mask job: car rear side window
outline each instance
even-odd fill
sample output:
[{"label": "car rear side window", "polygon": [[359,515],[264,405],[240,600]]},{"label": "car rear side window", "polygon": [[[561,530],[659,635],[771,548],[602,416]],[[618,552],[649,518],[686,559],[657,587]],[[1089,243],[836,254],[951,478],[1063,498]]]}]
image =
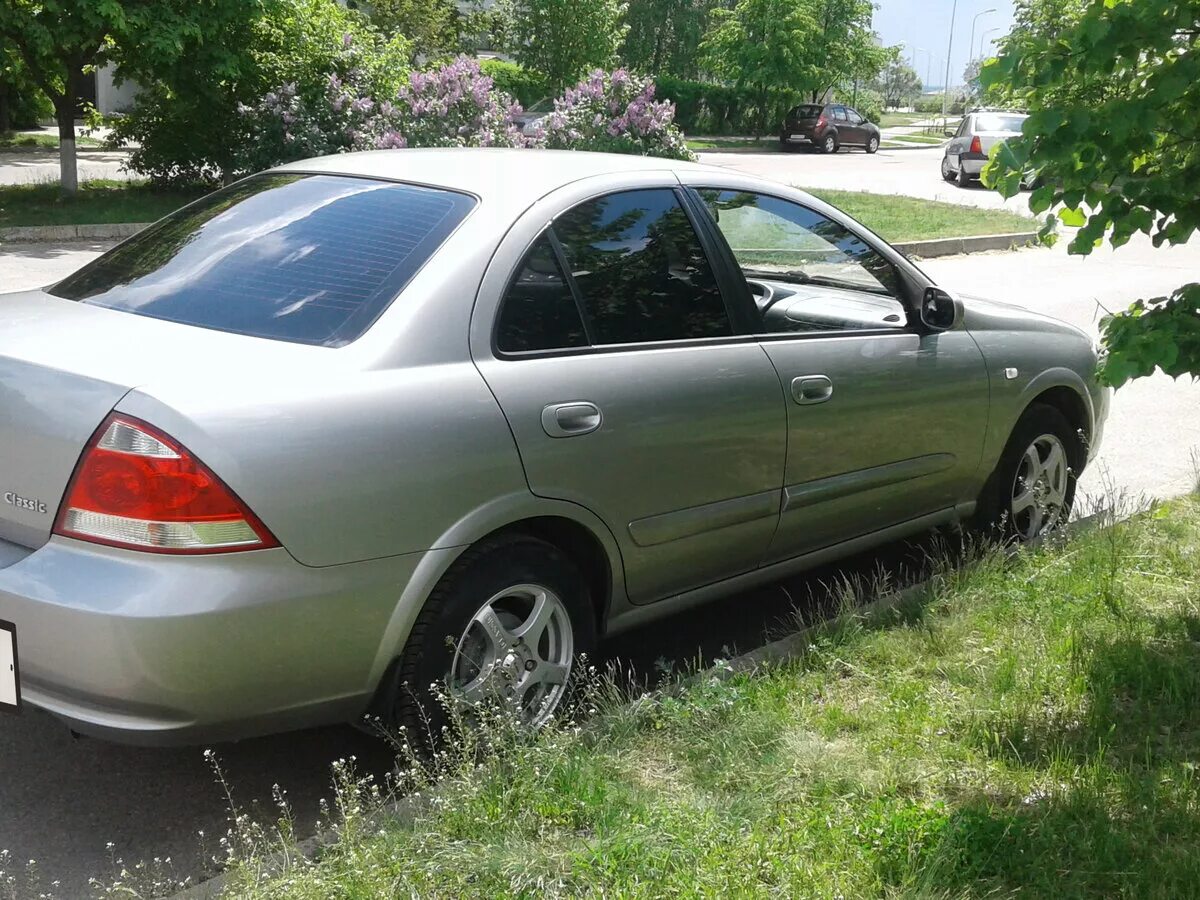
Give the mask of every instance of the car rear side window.
[{"label": "car rear side window", "polygon": [[526,352],[586,346],[588,341],[577,303],[559,265],[548,236],[543,234],[531,248],[506,294],[501,312],[496,336],[497,348],[503,352]]},{"label": "car rear side window", "polygon": [[583,203],[558,217],[551,226],[562,247],[586,315],[593,342],[600,345],[684,340],[732,335],[731,322],[709,260],[686,213],[673,190],[664,188],[621,192]]},{"label": "car rear side window", "polygon": [[141,315],[228,332],[313,345],[340,346],[361,337],[474,206],[475,199],[456,192],[348,176],[271,174],[252,177],[182,209],[117,247],[49,290],[57,296]]}]

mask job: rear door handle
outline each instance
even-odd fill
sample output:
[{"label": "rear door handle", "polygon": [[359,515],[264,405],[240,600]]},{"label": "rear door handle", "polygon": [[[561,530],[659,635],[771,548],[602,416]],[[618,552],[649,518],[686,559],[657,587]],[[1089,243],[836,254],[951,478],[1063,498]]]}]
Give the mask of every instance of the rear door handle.
[{"label": "rear door handle", "polygon": [[603,419],[601,411],[595,404],[585,401],[574,401],[566,403],[550,404],[542,410],[541,419],[543,429],[551,438],[560,438],[584,435],[595,431],[601,426]]},{"label": "rear door handle", "polygon": [[833,383],[826,375],[806,375],[793,378],[791,385],[792,395],[795,402],[801,405],[812,405],[825,402],[831,399],[833,392]]}]

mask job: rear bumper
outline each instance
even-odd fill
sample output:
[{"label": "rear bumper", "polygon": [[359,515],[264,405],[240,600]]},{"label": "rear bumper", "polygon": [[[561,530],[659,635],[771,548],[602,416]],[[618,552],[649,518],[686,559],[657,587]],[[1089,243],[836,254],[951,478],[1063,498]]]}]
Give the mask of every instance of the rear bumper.
[{"label": "rear bumper", "polygon": [[282,549],[204,556],[169,556],[131,552],[58,538],[0,569],[0,617],[16,624],[23,701],[60,717],[77,731],[129,743],[170,744],[232,739],[352,719],[363,713],[374,691],[381,644],[403,590],[425,553],[327,568],[305,568]]},{"label": "rear bumper", "polygon": [[960,158],[959,162],[962,169],[971,176],[978,177],[981,173],[988,160],[988,155],[982,155],[962,154]]},{"label": "rear bumper", "polygon": [[816,143],[817,139],[814,133],[810,131],[785,131],[780,134],[780,143],[795,145],[810,145]]}]

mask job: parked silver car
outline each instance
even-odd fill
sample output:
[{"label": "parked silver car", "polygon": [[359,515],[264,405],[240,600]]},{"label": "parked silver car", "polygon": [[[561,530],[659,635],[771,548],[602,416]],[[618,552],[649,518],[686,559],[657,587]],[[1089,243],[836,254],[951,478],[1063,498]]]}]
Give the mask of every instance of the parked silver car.
[{"label": "parked silver car", "polygon": [[955,521],[981,520],[1033,539],[1067,517],[1078,473],[1099,441],[1109,400],[1093,379],[1093,342],[1076,328],[1015,307],[950,297],[901,254],[843,214],[797,189],[723,169],[636,157],[532,151],[406,150],[311,159],[249,178],[178,211],[50,288],[0,296],[0,615],[20,657],[0,683],[0,700],[47,709],[81,732],[145,744],[234,738],[375,714],[419,728],[418,702],[435,682],[468,701],[509,696],[535,724],[550,716],[564,695],[574,659],[604,635],[896,538]]},{"label": "parked silver car", "polygon": [[972,180],[978,180],[993,147],[997,144],[1021,135],[1024,122],[1028,117],[1025,113],[998,111],[973,111],[965,115],[956,131],[946,131],[947,136],[951,138],[945,147],[941,168],[942,177],[948,181],[956,181],[962,187],[967,187]]}]

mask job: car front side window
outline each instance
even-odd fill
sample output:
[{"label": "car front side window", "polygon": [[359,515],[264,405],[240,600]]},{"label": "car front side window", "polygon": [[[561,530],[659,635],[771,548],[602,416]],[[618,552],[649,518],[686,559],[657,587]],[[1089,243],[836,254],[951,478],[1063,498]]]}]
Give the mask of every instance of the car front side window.
[{"label": "car front side window", "polygon": [[859,236],[837,222],[798,203],[763,194],[733,190],[700,189],[700,195],[730,247],[754,295],[767,332],[892,330],[906,328],[907,320],[894,267]]},{"label": "car front side window", "polygon": [[619,192],[580,204],[556,218],[551,228],[561,247],[594,344],[601,345],[659,342],[732,336],[733,327],[714,273],[690,219],[673,189],[663,188]]}]

